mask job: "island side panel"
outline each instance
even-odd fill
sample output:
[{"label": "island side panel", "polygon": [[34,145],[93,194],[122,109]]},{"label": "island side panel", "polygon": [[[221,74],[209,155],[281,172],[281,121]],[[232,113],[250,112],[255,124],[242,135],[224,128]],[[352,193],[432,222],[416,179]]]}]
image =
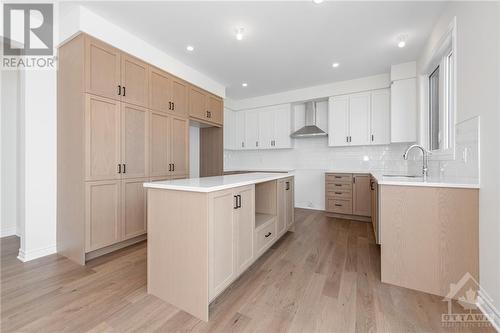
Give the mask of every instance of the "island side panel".
[{"label": "island side panel", "polygon": [[148,189],[148,243],[147,247],[148,275],[148,292],[204,321],[208,321],[209,309],[208,284],[208,221],[207,194],[203,193],[156,189]]},{"label": "island side panel", "polygon": [[478,209],[478,189],[471,189],[381,185],[379,195],[380,201],[381,279],[384,282],[441,296],[446,296],[450,289],[450,284],[458,282],[468,272],[478,281],[479,248],[478,243],[479,214]]}]

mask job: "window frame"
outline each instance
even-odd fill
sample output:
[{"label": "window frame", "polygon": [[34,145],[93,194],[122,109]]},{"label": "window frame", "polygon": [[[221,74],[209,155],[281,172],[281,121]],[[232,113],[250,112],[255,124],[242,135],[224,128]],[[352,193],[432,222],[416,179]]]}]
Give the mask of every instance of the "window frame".
[{"label": "window frame", "polygon": [[[428,61],[424,64],[422,72],[420,76],[421,88],[422,111],[421,122],[423,128],[421,132],[421,142],[431,153],[431,159],[440,160],[455,160],[455,141],[457,86],[456,18],[454,18],[432,52]],[[431,150],[430,115],[430,76],[439,66],[439,117],[441,137],[439,141],[439,149]]]}]

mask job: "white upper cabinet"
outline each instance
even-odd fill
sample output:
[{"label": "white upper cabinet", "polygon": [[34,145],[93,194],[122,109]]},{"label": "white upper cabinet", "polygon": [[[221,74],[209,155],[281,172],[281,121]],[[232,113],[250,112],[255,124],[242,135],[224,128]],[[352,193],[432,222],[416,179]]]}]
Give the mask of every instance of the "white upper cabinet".
[{"label": "white upper cabinet", "polygon": [[244,112],[245,118],[245,149],[259,149],[260,142],[259,141],[259,110],[253,110]]},{"label": "white upper cabinet", "polygon": [[292,147],[292,141],[290,137],[291,129],[291,104],[282,105],[235,112],[228,110],[225,112],[224,149],[228,150],[259,149],[283,149]]},{"label": "white upper cabinet", "polygon": [[346,146],[380,144],[390,144],[390,94],[388,89],[331,97],[329,100],[328,125],[328,146]]},{"label": "white upper cabinet", "polygon": [[370,145],[369,135],[370,137],[370,105],[371,93],[360,93],[360,94],[349,95],[349,127],[350,131],[349,138],[349,145]]},{"label": "white upper cabinet", "polygon": [[343,146],[348,145],[349,137],[349,100],[348,96],[338,96],[336,97],[331,97],[329,100],[328,130],[328,142],[329,146]]},{"label": "white upper cabinet", "polygon": [[417,139],[417,112],[416,89],[416,78],[408,78],[410,79],[405,79],[393,81],[391,85],[391,142],[415,142]]},{"label": "white upper cabinet", "polygon": [[370,135],[371,144],[379,145],[384,144],[390,144],[390,93],[389,89],[384,89],[380,90],[372,91],[371,98],[371,137]]}]

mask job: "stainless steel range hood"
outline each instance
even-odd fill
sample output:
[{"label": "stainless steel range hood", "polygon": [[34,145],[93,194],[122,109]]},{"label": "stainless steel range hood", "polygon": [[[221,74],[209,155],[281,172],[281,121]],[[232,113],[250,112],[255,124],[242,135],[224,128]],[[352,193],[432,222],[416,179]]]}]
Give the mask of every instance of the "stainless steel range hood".
[{"label": "stainless steel range hood", "polygon": [[316,125],[316,101],[310,101],[306,102],[305,109],[305,126],[291,134],[291,137],[296,138],[316,137],[321,136],[327,136],[327,133],[325,132]]}]

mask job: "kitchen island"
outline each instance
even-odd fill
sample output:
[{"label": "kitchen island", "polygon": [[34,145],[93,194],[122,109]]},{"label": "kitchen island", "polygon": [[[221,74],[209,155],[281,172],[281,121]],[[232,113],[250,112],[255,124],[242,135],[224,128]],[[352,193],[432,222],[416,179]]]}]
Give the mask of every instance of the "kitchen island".
[{"label": "kitchen island", "polygon": [[153,182],[143,184],[147,188],[148,252],[148,292],[164,300],[205,321],[209,320],[209,304],[236,279],[275,242],[290,229],[293,229],[294,217],[294,175],[283,173],[248,173],[234,175]]}]

